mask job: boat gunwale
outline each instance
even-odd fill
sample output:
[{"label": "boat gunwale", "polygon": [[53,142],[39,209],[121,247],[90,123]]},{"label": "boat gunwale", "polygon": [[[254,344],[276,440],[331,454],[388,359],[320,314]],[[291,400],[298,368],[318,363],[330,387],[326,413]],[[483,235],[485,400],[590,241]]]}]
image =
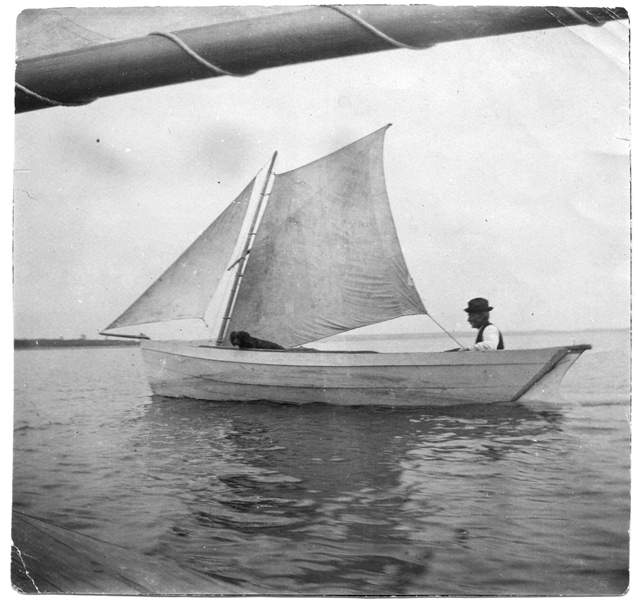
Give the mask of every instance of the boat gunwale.
[{"label": "boat gunwale", "polygon": [[[568,345],[530,349],[521,349],[475,352],[469,355],[470,351],[410,352],[305,351],[297,351],[293,349],[239,349],[228,347],[203,346],[183,341],[164,341],[146,340],[141,343],[141,349],[188,358],[225,363],[269,366],[300,367],[340,368],[345,367],[375,367],[394,366],[398,367],[433,366],[502,366],[529,365],[536,362],[546,365],[561,353],[563,357],[572,353],[581,353],[592,348],[590,344],[576,345]],[[218,357],[205,354],[197,355],[193,352],[189,353],[189,349],[197,349],[200,353],[223,352],[224,356]],[[532,360],[531,355],[547,354],[544,360]],[[281,356],[297,353],[295,359],[283,360]],[[316,354],[322,356],[321,360],[316,361]],[[513,353],[524,354],[514,357]],[[154,347],[153,344],[160,344],[160,347]]]}]

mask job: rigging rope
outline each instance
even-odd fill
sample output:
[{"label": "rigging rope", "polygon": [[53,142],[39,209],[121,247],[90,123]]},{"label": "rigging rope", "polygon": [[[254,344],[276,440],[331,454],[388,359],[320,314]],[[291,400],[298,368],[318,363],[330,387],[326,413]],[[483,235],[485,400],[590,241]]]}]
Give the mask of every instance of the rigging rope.
[{"label": "rigging rope", "polygon": [[47,103],[53,106],[59,106],[72,107],[85,105],[93,101],[93,99],[83,101],[75,102],[61,102],[41,95],[35,92],[16,82],[14,86],[26,94],[35,98],[45,103]]},{"label": "rigging rope", "polygon": [[431,318],[434,323],[442,330],[452,339],[456,342],[456,344],[462,348],[466,348],[450,333],[434,318],[430,315],[428,311],[426,312],[427,316]]},{"label": "rigging rope", "polygon": [[425,47],[408,45],[392,38],[369,23],[357,15],[340,6],[332,5],[323,5],[327,8],[334,10],[351,19],[372,33],[393,46],[398,48],[402,48],[414,50],[424,50]]},{"label": "rigging rope", "polygon": [[154,31],[149,33],[148,35],[153,35],[162,36],[174,42],[190,56],[195,60],[208,69],[218,75],[225,75],[235,77],[243,77],[252,74],[256,72],[251,72],[243,74],[234,73],[223,69],[211,63],[205,59],[188,46],[184,41],[174,34],[169,32]]},{"label": "rigging rope", "polygon": [[[242,77],[256,73],[255,71],[243,74],[233,73],[217,66],[211,63],[205,59],[190,47],[180,38],[176,35],[169,32],[155,31],[147,35],[155,35],[164,37],[174,42],[191,57],[205,67],[217,75],[225,75],[235,77]],[[396,40],[392,38],[363,19],[340,6],[328,5],[324,7],[334,10],[351,19],[366,29],[393,46],[399,48],[418,50],[422,50],[424,47],[412,46]]]}]

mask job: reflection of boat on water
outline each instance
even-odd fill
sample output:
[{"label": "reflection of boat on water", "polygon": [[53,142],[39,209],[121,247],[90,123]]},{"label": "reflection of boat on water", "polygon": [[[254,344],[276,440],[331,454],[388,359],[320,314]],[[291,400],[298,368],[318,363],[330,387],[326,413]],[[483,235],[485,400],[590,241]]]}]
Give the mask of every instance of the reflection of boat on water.
[{"label": "reflection of boat on water", "polygon": [[[151,386],[155,394],[219,401],[267,400],[294,403],[319,402],[352,405],[430,406],[519,400],[534,388],[539,393],[558,381],[589,345],[484,352],[414,353],[381,353],[369,351],[318,351],[300,346],[357,328],[401,317],[428,313],[412,281],[396,233],[383,175],[383,140],[387,127],[312,163],[284,174],[273,174],[274,157],[264,175],[259,174],[231,204],[146,292],[106,329],[190,318],[204,318],[213,299],[222,312],[216,341],[170,341],[142,340],[141,348]],[[281,350],[238,350],[228,343],[232,331],[248,331],[285,347]]]},{"label": "reflection of boat on water", "polygon": [[[459,472],[475,485],[493,483],[501,460],[509,467],[508,457],[526,455],[543,443],[554,446],[554,434],[562,429],[563,416],[558,413],[537,413],[519,404],[474,405],[435,410],[371,409],[320,405],[298,406],[276,405],[267,402],[247,403],[222,402],[214,407],[202,401],[184,399],[179,406],[170,399],[154,395],[139,425],[143,439],[137,441],[151,461],[149,481],[174,486],[160,518],[167,519],[163,536],[164,554],[178,561],[189,561],[189,567],[199,573],[209,573],[240,586],[260,587],[259,594],[296,592],[314,594],[337,590],[346,593],[414,594],[426,590],[437,577],[438,547],[464,539],[464,531],[470,528],[464,506],[485,496],[473,491],[452,503],[446,490],[466,489]],[[458,473],[442,476],[443,464],[460,463]],[[459,518],[449,513],[453,505],[462,508]],[[428,538],[413,539],[418,531]],[[495,481],[506,490],[504,481]]]},{"label": "reflection of boat on water", "polygon": [[[250,579],[263,587],[261,592],[291,592],[292,580],[299,592],[314,594],[330,588],[350,595],[355,592],[416,593],[435,579],[438,547],[463,539],[469,523],[466,505],[485,496],[473,490],[451,503],[447,490],[456,495],[467,484],[459,480],[463,472],[466,480],[489,490],[502,459],[508,468],[510,457],[529,454],[545,442],[553,451],[555,434],[562,428],[563,415],[556,413],[537,413],[519,404],[463,406],[440,410],[395,410],[311,405],[304,407],[254,403],[224,403],[214,406],[184,399],[179,406],[167,398],[153,396],[153,405],[147,406],[144,419],[145,432],[155,451],[153,458],[173,482],[175,477],[190,476],[189,486],[174,493],[180,504],[171,504],[178,530],[164,536],[174,559],[192,561],[195,571],[212,569],[241,586]],[[442,476],[443,464],[460,463],[458,473]],[[462,510],[459,517],[449,514],[453,505]],[[417,531],[427,538],[414,541]]]}]

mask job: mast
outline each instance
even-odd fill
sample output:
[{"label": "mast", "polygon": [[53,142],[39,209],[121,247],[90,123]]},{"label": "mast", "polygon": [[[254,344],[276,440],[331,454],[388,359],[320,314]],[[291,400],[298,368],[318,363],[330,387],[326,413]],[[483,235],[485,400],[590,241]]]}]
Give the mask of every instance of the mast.
[{"label": "mast", "polygon": [[220,328],[216,342],[216,346],[221,346],[225,340],[226,332],[231,317],[239,286],[241,280],[246,266],[247,258],[250,252],[252,243],[256,233],[259,216],[268,196],[267,192],[272,175],[277,155],[277,150],[271,158],[260,194],[247,236],[240,257],[226,270],[231,270],[235,265],[236,271],[228,297]]}]

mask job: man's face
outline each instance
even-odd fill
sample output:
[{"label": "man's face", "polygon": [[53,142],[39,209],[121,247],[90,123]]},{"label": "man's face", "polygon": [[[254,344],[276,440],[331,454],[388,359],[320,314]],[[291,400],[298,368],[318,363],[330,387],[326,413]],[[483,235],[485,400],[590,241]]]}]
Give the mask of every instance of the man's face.
[{"label": "man's face", "polygon": [[482,326],[484,319],[484,313],[468,313],[468,322],[474,329],[478,329]]}]

